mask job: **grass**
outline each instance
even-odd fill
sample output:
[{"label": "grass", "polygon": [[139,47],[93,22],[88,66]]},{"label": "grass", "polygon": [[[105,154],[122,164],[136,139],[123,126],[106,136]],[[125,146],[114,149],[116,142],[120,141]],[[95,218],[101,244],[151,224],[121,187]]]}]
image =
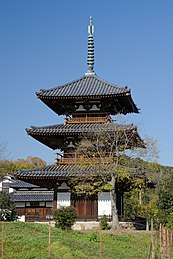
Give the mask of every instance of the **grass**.
[{"label": "grass", "polygon": [[[4,253],[5,255],[3,259],[44,259],[48,258],[48,225],[44,224],[15,222],[13,223],[5,223],[5,228]],[[61,259],[59,258],[68,259],[89,259],[87,258],[96,259],[100,259],[100,237],[97,231],[84,232],[76,231],[64,231],[51,227],[51,259]],[[112,233],[109,231],[105,232],[103,231],[101,235],[102,245],[102,251],[104,259],[138,259],[147,258],[150,242],[150,233],[141,231],[118,232]]]}]

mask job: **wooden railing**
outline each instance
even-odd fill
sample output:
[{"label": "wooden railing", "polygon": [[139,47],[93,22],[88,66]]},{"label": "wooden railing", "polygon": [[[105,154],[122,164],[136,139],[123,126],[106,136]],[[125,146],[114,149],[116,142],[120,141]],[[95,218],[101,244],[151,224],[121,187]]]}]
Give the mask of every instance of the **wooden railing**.
[{"label": "wooden railing", "polygon": [[111,121],[111,118],[107,116],[105,117],[86,117],[88,116],[84,117],[70,118],[66,118],[65,121],[66,124],[75,123],[103,123]]},{"label": "wooden railing", "polygon": [[58,158],[57,157],[56,162],[58,165],[67,164],[94,164],[105,163],[103,164],[108,163],[112,163],[116,160],[112,157],[95,157],[87,158],[81,157],[83,158],[75,157],[70,157],[66,158],[62,157],[64,158]]}]

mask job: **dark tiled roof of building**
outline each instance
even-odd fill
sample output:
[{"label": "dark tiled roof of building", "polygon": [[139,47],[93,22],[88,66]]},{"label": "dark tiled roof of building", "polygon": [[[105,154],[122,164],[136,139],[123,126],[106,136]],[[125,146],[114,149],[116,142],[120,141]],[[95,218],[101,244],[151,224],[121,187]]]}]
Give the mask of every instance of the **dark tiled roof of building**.
[{"label": "dark tiled roof of building", "polygon": [[12,197],[13,201],[19,202],[20,201],[26,202],[29,201],[52,201],[53,199],[53,192],[51,191],[43,192],[31,191],[33,192],[28,191],[24,192],[20,191],[21,192],[13,193]]},{"label": "dark tiled roof of building", "polygon": [[11,187],[15,189],[16,187],[16,189],[19,188],[29,188],[27,189],[34,188],[38,188],[39,186],[26,182],[19,180],[14,180],[14,181],[11,185]]},{"label": "dark tiled roof of building", "polygon": [[33,169],[28,170],[26,169],[18,170],[15,174],[15,176],[19,179],[28,179],[32,178],[39,179],[67,179],[71,177],[75,177],[78,175],[87,174],[94,168],[88,165],[82,169],[80,165],[70,164],[63,165],[59,165],[53,164],[55,165],[50,165],[43,168]]},{"label": "dark tiled roof of building", "polygon": [[[49,180],[53,179],[54,181],[57,180],[66,180],[82,176],[84,175],[84,176],[95,173],[99,173],[100,175],[100,166],[92,166],[88,164],[82,166],[78,164],[69,164],[59,165],[53,164],[55,165],[50,165],[43,168],[34,169],[26,170],[28,169],[22,170],[20,170],[15,173],[16,178],[28,181],[33,179],[36,180],[45,180],[49,179]],[[132,168],[128,168],[129,171],[135,175],[138,171],[138,176],[139,174],[138,169]],[[102,168],[102,173],[107,173],[108,165],[103,165]],[[115,171],[115,165],[110,163],[109,167],[110,165]],[[143,172],[141,172],[141,175],[143,175]]]},{"label": "dark tiled roof of building", "polygon": [[78,133],[76,134],[82,133],[80,134],[96,132],[102,131],[109,132],[117,130],[136,130],[136,128],[133,124],[123,125],[112,123],[108,123],[110,122],[106,123],[85,123],[65,124],[59,124],[50,126],[36,127],[32,126],[31,128],[27,129],[27,133],[30,135],[38,135],[36,134],[45,135],[66,135],[73,134]]},{"label": "dark tiled roof of building", "polygon": [[83,96],[89,97],[103,96],[124,95],[130,95],[130,90],[126,87],[122,87],[115,85],[103,80],[97,76],[95,75],[91,75],[89,76],[84,76],[78,79],[60,86],[57,86],[51,89],[45,90],[40,89],[40,92],[36,93],[37,95],[40,99],[49,98],[66,98],[85,97]]},{"label": "dark tiled roof of building", "polygon": [[72,123],[66,124],[59,124],[51,126],[39,127],[32,127],[29,129],[27,129],[27,133],[34,138],[40,142],[53,149],[54,150],[58,148],[63,148],[62,144],[64,136],[68,136],[70,137],[75,136],[78,138],[87,134],[102,133],[108,134],[112,132],[118,132],[118,130],[125,134],[130,134],[130,139],[133,140],[133,144],[136,146],[142,145],[142,141],[139,135],[135,126],[131,124],[127,125],[120,125],[115,123],[111,123],[109,122],[107,123],[82,123],[70,124]]}]

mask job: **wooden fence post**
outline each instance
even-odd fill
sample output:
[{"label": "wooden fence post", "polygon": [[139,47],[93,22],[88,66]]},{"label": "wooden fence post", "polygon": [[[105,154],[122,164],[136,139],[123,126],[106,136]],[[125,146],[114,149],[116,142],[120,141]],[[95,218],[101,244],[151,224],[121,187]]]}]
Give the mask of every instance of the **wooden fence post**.
[{"label": "wooden fence post", "polygon": [[2,244],[1,251],[2,249],[1,254],[1,259],[5,258],[4,257],[4,221],[2,221],[2,242],[1,240]]},{"label": "wooden fence post", "polygon": [[154,226],[153,222],[153,218],[151,218],[151,236],[152,250],[152,257],[150,258],[155,259],[155,247],[154,240],[155,242],[154,237],[154,228],[153,224]]},{"label": "wooden fence post", "polygon": [[163,238],[163,246],[162,244],[163,251],[163,255],[162,253],[163,258],[166,257],[166,242],[167,244],[166,235],[166,229],[167,228],[163,227],[163,232],[162,230]]},{"label": "wooden fence post", "polygon": [[100,246],[100,259],[104,259],[102,252],[102,238],[101,229],[101,225],[99,228],[99,232]]},{"label": "wooden fence post", "polygon": [[48,229],[48,259],[50,259],[51,253],[51,247],[50,249],[51,243],[51,223],[49,220]]},{"label": "wooden fence post", "polygon": [[168,258],[169,258],[170,250],[170,242],[169,235],[169,231],[170,230],[166,229],[166,238],[167,242],[166,247],[167,253],[166,251],[167,257]]},{"label": "wooden fence post", "polygon": [[160,222],[159,233],[159,238],[160,252],[160,258],[162,258],[162,225]]},{"label": "wooden fence post", "polygon": [[171,230],[170,233],[170,241],[171,251],[173,247],[173,230]]},{"label": "wooden fence post", "polygon": [[161,224],[160,225],[159,233],[160,253],[160,258],[163,259],[170,258],[172,250],[173,250],[173,231],[166,228]]},{"label": "wooden fence post", "polygon": [[159,238],[160,252],[160,258],[162,259],[163,251],[163,246],[162,242],[163,238],[163,226],[160,222],[159,234]]}]

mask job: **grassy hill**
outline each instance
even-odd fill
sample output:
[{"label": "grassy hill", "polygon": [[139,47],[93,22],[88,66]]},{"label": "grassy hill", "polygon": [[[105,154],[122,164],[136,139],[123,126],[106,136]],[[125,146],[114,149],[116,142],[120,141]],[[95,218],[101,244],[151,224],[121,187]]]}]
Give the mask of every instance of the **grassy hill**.
[{"label": "grassy hill", "polygon": [[[12,223],[5,223],[4,236],[5,236],[4,245],[4,259],[44,259],[48,258],[48,225],[44,224],[28,223],[14,222]],[[78,231],[64,231],[51,227],[51,244],[50,248],[51,252],[51,259],[59,258],[70,259],[74,258],[79,259],[79,258],[83,259],[88,258],[95,259],[100,258],[100,239],[99,232],[95,231],[86,232],[86,233]],[[101,233],[101,244],[103,257],[106,259],[128,259],[147,258],[150,244],[150,233],[141,231],[117,232],[112,233],[108,231]]]}]

